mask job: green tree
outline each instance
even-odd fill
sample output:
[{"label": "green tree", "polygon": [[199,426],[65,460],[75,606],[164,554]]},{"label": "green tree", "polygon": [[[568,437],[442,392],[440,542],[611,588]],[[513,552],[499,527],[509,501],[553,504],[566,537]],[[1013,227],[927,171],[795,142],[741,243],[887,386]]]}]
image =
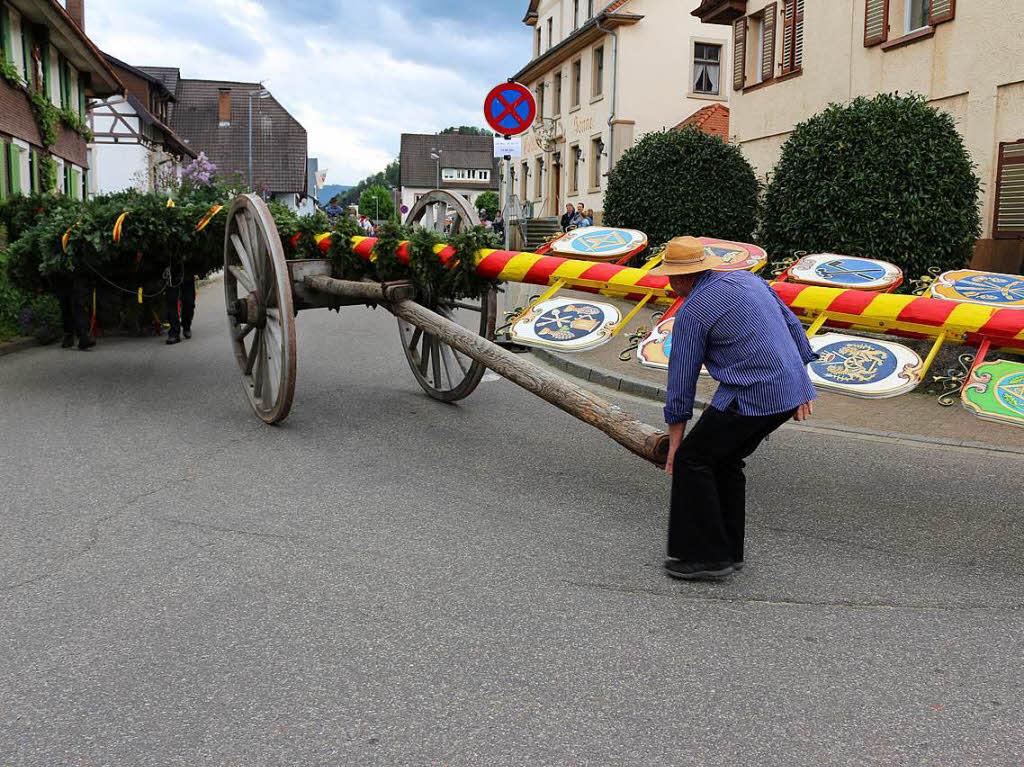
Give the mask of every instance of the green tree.
[{"label": "green tree", "polygon": [[391,219],[395,212],[390,190],[382,185],[370,186],[362,192],[359,198],[359,212],[375,220]]},{"label": "green tree", "polygon": [[458,135],[481,136],[494,136],[492,132],[486,129],[472,126],[450,126],[440,131],[440,135]]},{"label": "green tree", "polygon": [[362,194],[367,188],[374,186],[384,186],[388,188],[397,188],[400,184],[400,164],[397,157],[382,171],[367,177],[360,181],[357,185],[338,196],[336,204],[343,206],[355,204],[359,201]]},{"label": "green tree", "polygon": [[475,203],[476,210],[485,212],[488,219],[493,220],[500,208],[500,203],[498,195],[493,191],[485,191],[477,199]]},{"label": "green tree", "polygon": [[914,278],[933,266],[944,270],[962,267],[969,259],[982,227],[978,209],[979,183],[970,157],[950,115],[937,110],[915,95],[881,94],[870,99],[861,97],[846,105],[834,104],[797,127],[785,144],[767,189],[760,233],[763,244],[776,259],[799,251],[832,252],[891,260]]},{"label": "green tree", "polygon": [[759,186],[752,168],[736,146],[723,143],[721,139],[689,127],[682,130],[648,133],[622,156],[609,176],[604,202],[604,223],[611,226],[634,228],[646,233],[652,244],[659,244],[678,236],[707,236],[740,241],[750,241],[755,225]]}]

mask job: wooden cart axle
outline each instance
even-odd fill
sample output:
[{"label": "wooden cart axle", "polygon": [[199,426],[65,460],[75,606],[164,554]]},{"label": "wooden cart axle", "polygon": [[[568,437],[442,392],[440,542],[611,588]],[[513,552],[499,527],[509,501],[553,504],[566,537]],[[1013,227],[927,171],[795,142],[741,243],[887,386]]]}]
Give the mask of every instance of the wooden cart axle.
[{"label": "wooden cart axle", "polygon": [[407,282],[385,283],[354,282],[313,275],[304,278],[305,286],[315,291],[346,299],[355,299],[382,305],[394,314],[530,392],[537,395],[571,415],[595,427],[635,454],[662,467],[667,460],[669,443],[667,434],[633,418],[620,408],[525,359],[506,350],[415,302],[412,288]]}]

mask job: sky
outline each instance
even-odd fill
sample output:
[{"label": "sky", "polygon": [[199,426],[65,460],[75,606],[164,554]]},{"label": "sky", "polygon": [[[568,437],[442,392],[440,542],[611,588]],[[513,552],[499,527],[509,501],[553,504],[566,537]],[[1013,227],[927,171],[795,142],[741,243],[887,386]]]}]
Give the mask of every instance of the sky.
[{"label": "sky", "polygon": [[134,66],[178,66],[185,78],[261,81],[307,130],[309,157],[319,157],[321,169],[328,169],[328,184],[351,184],[382,169],[397,156],[401,132],[434,133],[450,125],[484,125],[482,104],[488,90],[520,69],[531,57],[531,30],[521,22],[528,0],[173,0],[85,0],[86,32],[101,50]]}]

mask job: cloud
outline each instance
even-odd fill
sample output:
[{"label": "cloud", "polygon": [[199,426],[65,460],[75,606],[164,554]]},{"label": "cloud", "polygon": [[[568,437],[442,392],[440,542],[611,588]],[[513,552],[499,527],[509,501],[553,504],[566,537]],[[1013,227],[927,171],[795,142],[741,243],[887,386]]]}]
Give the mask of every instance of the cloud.
[{"label": "cloud", "polygon": [[156,0],[88,0],[87,31],[101,49],[133,65],[180,66],[184,77],[265,82],[276,98],[308,129],[310,154],[329,170],[329,183],[351,184],[380,169],[397,155],[401,132],[432,132],[450,125],[483,124],[482,100],[489,87],[517,71],[530,56],[530,32],[520,21],[526,0],[501,0],[483,3],[460,0],[384,0],[374,3],[335,0],[292,2],[288,0],[178,0],[170,4]]}]

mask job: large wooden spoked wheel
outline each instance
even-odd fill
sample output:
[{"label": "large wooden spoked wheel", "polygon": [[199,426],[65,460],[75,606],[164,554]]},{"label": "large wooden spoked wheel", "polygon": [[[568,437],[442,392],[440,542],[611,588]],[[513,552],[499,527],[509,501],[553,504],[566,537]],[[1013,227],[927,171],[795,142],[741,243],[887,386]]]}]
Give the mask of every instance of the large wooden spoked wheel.
[{"label": "large wooden spoked wheel", "polygon": [[[398,319],[400,336],[408,363],[418,383],[429,396],[444,402],[454,402],[465,398],[475,390],[487,370],[484,366],[404,320]],[[477,213],[465,199],[443,190],[432,190],[416,202],[406,219],[406,224],[428,228],[443,235],[447,224],[448,234],[458,234],[480,224]],[[424,305],[428,308],[492,341],[496,325],[496,293],[492,290],[481,299],[452,301],[444,300]]]},{"label": "large wooden spoked wheel", "polygon": [[225,233],[224,270],[224,289],[232,347],[242,375],[243,387],[257,416],[269,425],[279,423],[287,417],[293,403],[296,379],[296,337],[292,287],[283,250],[274,220],[265,203],[256,195],[249,194],[236,197],[229,210]]}]

